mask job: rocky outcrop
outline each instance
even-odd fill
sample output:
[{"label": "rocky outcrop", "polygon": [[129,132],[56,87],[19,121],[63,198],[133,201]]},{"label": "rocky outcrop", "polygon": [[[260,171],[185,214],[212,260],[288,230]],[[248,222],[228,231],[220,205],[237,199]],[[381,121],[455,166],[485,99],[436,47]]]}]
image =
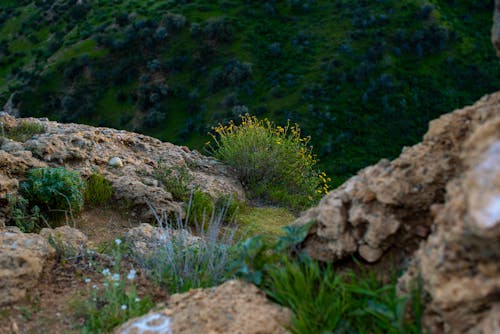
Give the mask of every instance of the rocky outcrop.
[{"label": "rocky outcrop", "polygon": [[500,58],[500,0],[495,0],[495,9],[493,21],[492,34],[492,42],[497,51],[497,54]]},{"label": "rocky outcrop", "polygon": [[410,148],[405,148],[400,156],[392,162],[384,160],[375,165],[364,169],[341,186],[324,197],[318,206],[309,210],[295,222],[301,224],[315,221],[304,244],[307,252],[314,258],[326,261],[335,261],[358,253],[365,261],[374,262],[380,259],[384,253],[392,249],[395,257],[408,258],[418,246],[419,242],[427,237],[433,224],[433,208],[444,203],[447,183],[466,169],[460,158],[465,143],[476,128],[490,121],[500,113],[500,92],[484,97],[472,106],[444,115],[430,123],[430,127],[422,142]]},{"label": "rocky outcrop", "polygon": [[407,292],[418,275],[422,278],[424,290],[429,294],[431,301],[427,306],[425,320],[427,326],[432,332],[461,333],[495,333],[500,330],[500,144],[500,106],[496,118],[478,128],[465,143],[462,155],[462,162],[466,171],[448,184],[445,204],[435,209],[436,213],[434,224],[436,230],[419,249],[414,258],[410,269],[400,282],[401,290]]},{"label": "rocky outcrop", "polygon": [[11,228],[0,231],[0,306],[15,302],[24,298],[27,290],[35,286],[43,272],[50,269],[54,263],[55,257],[55,251],[44,238],[36,234],[25,234],[21,232],[16,228]]},{"label": "rocky outcrop", "polygon": [[165,310],[149,314],[129,321],[115,330],[115,334],[166,334],[170,333],[181,334],[231,334],[235,333],[244,334],[273,334],[288,333],[284,328],[290,325],[291,314],[289,310],[269,302],[264,293],[251,284],[242,281],[232,280],[216,288],[200,289],[192,290],[186,293],[173,295],[170,300],[168,306]]},{"label": "rocky outcrop", "polygon": [[6,132],[24,121],[42,124],[46,131],[36,135],[24,142],[17,142],[0,136],[0,217],[5,217],[6,205],[5,197],[7,193],[16,191],[18,182],[29,168],[44,166],[62,166],[79,171],[84,177],[96,172],[103,174],[112,184],[115,200],[126,204],[137,216],[140,220],[151,220],[153,217],[148,204],[160,211],[179,211],[180,207],[173,199],[171,194],[152,177],[154,169],[160,166],[168,169],[182,167],[187,169],[193,184],[214,197],[223,194],[243,198],[244,194],[243,188],[229,168],[212,158],[206,157],[197,152],[146,136],[130,132],[75,124],[63,124],[42,119],[17,119],[5,113],[0,113],[0,122]]}]

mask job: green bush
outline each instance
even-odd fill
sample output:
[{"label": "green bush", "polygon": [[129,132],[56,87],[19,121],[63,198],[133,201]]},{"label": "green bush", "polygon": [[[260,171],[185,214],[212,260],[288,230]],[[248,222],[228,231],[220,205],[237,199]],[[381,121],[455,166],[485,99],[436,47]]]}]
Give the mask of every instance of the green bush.
[{"label": "green bush", "polygon": [[23,233],[31,233],[36,232],[42,228],[42,224],[43,218],[37,205],[30,207],[28,200],[21,196],[16,196],[12,194],[8,194],[7,198],[10,210],[11,210],[11,222],[20,229]]},{"label": "green bush", "polygon": [[237,125],[232,122],[225,126],[220,125],[214,129],[215,133],[212,137],[214,142],[209,144],[209,151],[217,158],[231,166],[236,170],[239,179],[249,192],[250,197],[274,204],[287,205],[296,208],[304,208],[310,204],[328,191],[328,179],[325,173],[320,173],[316,168],[317,161],[308,145],[310,138],[302,138],[298,125],[289,124],[285,127],[275,125],[267,119],[261,120],[247,114],[241,117],[241,124]]},{"label": "green bush", "polygon": [[171,168],[165,165],[161,165],[153,172],[153,176],[162,183],[166,191],[170,192],[175,200],[181,201],[185,202],[189,200],[192,189],[190,184],[194,178],[189,174],[189,170],[185,167],[177,167]]},{"label": "green bush", "polygon": [[20,142],[24,142],[29,139],[36,134],[40,134],[45,132],[45,127],[41,124],[37,122],[29,121],[21,121],[20,123],[13,127],[9,129],[3,131],[2,135],[13,140]]},{"label": "green bush", "polygon": [[80,212],[83,207],[84,197],[84,184],[78,172],[68,170],[62,167],[56,168],[50,168],[38,168],[27,171],[27,179],[20,184],[20,194],[28,200],[30,207],[38,206],[44,214],[57,215],[64,212],[72,214]]},{"label": "green bush", "polygon": [[86,204],[97,205],[103,205],[107,203],[111,200],[113,194],[113,190],[111,186],[111,183],[100,174],[94,173],[89,177],[86,181],[84,196],[84,201]]}]

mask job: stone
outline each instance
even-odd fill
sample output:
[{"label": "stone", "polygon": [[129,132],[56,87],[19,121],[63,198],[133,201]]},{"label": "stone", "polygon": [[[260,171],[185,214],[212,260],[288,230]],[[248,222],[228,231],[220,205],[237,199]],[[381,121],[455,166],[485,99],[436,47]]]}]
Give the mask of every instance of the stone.
[{"label": "stone", "polygon": [[115,330],[114,334],[166,334],[170,333],[181,334],[272,334],[289,333],[285,328],[291,324],[292,311],[272,303],[266,298],[265,294],[253,285],[239,280],[231,280],[215,288],[189,290],[188,292],[171,296],[166,309],[138,318],[132,319]]},{"label": "stone", "polygon": [[465,143],[461,156],[464,172],[448,183],[445,205],[437,212],[435,219],[435,230],[418,250],[407,273],[400,279],[399,286],[401,292],[409,293],[419,275],[422,279],[424,291],[428,294],[430,300],[423,318],[427,328],[432,332],[443,331],[449,333],[495,333],[500,330],[500,248],[498,243],[500,239],[500,112],[496,118],[478,127]]},{"label": "stone", "polygon": [[189,245],[193,245],[203,241],[201,238],[193,235],[186,230],[178,230],[162,227],[153,227],[151,224],[143,223],[138,226],[131,229],[127,232],[125,238],[130,246],[133,255],[139,259],[146,259],[149,257],[154,256],[169,242],[170,238],[181,238]]},{"label": "stone", "polygon": [[25,297],[27,290],[32,288],[37,284],[39,279],[45,271],[50,270],[55,261],[55,251],[44,238],[36,234],[25,234],[16,228],[9,228],[4,230],[0,230],[0,306],[2,306],[22,300]]},{"label": "stone", "polygon": [[[139,221],[150,222],[155,219],[151,207],[160,212],[165,211],[177,214],[182,208],[173,198],[171,194],[153,177],[154,170],[159,166],[166,168],[186,168],[192,178],[193,185],[215,198],[221,195],[229,195],[242,200],[245,196],[243,187],[233,171],[228,167],[212,158],[204,156],[197,151],[193,151],[143,135],[126,131],[75,124],[64,124],[46,120],[42,123],[46,131],[26,141],[17,143],[6,139],[0,139],[0,213],[0,219],[7,219],[9,210],[5,204],[5,194],[7,190],[14,193],[18,190],[16,184],[23,179],[27,170],[34,167],[64,167],[79,171],[82,176],[86,177],[95,172],[102,174],[110,182],[114,192],[114,200],[125,205]],[[23,122],[42,122],[37,118],[16,118],[5,113],[0,116],[0,123],[7,128],[12,128]],[[109,164],[119,166],[111,169]]]},{"label": "stone", "polygon": [[66,225],[53,229],[49,228],[45,228],[40,231],[40,235],[48,241],[54,247],[62,251],[67,255],[75,255],[80,253],[84,250],[88,248],[88,239],[86,235],[78,229]]},{"label": "stone", "polygon": [[123,164],[122,159],[121,159],[118,157],[113,157],[108,161],[108,165],[112,167],[119,168],[123,167]]},{"label": "stone", "polygon": [[[433,209],[444,203],[448,183],[463,172],[467,167],[461,157],[465,144],[477,128],[492,121],[500,112],[500,92],[484,97],[473,105],[442,116],[430,123],[429,129],[421,143],[405,149],[398,158],[392,161],[385,160],[366,168],[324,197],[317,207],[311,208],[300,216],[295,223],[301,225],[314,221],[303,244],[306,251],[311,257],[323,261],[335,261],[344,259],[356,254],[365,260],[372,263],[382,258],[386,252],[390,252],[399,266],[406,263],[422,241],[426,239],[434,223]],[[477,211],[490,217],[482,217],[483,224],[490,224],[496,215],[496,206],[492,204],[489,211]],[[487,194],[473,203],[493,203],[494,199],[486,198]],[[479,138],[478,143],[484,142]]]}]

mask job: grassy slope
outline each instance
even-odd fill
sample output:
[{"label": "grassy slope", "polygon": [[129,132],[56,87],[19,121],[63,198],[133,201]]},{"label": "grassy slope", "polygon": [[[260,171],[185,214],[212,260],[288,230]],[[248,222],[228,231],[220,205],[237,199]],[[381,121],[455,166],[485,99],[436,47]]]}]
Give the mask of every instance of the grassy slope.
[{"label": "grassy slope", "polygon": [[[201,147],[211,126],[238,116],[232,109],[234,105],[246,105],[250,112],[269,117],[278,122],[290,119],[301,124],[305,134],[311,135],[325,167],[338,183],[358,169],[379,159],[397,155],[402,146],[415,143],[425,131],[428,121],[443,113],[473,102],[479,97],[500,88],[500,68],[491,48],[488,37],[491,24],[491,1],[441,0],[395,0],[237,1],[153,1],[135,0],[107,1],[89,0],[86,7],[77,7],[73,1],[59,0],[49,6],[40,1],[2,1],[0,33],[4,59],[0,67],[0,102],[6,100],[12,91],[17,91],[22,113],[129,129],[147,133],[175,143]],[[228,61],[236,60],[253,64],[251,77],[214,91],[210,84],[216,70],[223,70]],[[204,24],[209,18],[225,16],[233,30],[231,42],[212,41],[205,37],[194,38],[190,32],[194,23]],[[188,22],[183,28],[169,33],[164,40],[155,39],[163,15],[168,12],[183,14]],[[144,124],[143,120],[154,110],[164,115],[158,121]],[[147,68],[155,58],[161,64],[154,70]],[[164,95],[158,93],[161,86],[168,88]],[[152,93],[157,93],[157,102],[151,102]],[[118,22],[125,12],[128,20]]]}]

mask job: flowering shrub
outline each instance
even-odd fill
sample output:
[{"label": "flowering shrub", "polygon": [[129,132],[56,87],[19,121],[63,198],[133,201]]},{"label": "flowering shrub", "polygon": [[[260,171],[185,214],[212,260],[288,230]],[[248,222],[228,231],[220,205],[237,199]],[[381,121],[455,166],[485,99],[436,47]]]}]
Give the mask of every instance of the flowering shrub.
[{"label": "flowering shrub", "polygon": [[214,141],[207,143],[210,153],[235,169],[241,182],[247,189],[251,197],[273,204],[287,205],[300,209],[305,207],[328,192],[328,184],[330,180],[324,172],[319,172],[316,167],[317,159],[309,145],[310,137],[302,137],[299,125],[288,122],[285,127],[278,126],[267,119],[260,120],[256,117],[247,114],[241,117],[241,123],[237,125],[232,121],[225,125],[219,124],[211,135]]}]

